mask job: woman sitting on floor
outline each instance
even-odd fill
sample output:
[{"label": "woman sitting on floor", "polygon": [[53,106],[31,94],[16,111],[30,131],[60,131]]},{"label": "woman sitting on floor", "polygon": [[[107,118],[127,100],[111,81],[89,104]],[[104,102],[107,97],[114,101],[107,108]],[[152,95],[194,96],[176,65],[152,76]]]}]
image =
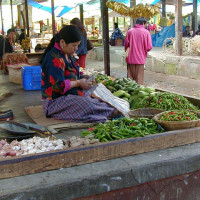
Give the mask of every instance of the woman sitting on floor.
[{"label": "woman sitting on floor", "polygon": [[81,34],[80,30],[76,27],[72,25],[68,25],[61,29],[59,33],[52,39],[49,45],[45,51],[44,56],[42,60],[42,90],[43,106],[46,117],[52,117],[52,118],[65,120],[77,122],[105,122],[108,117],[117,117],[119,114],[115,109],[106,103],[103,102],[90,96],[91,92],[90,88],[92,83],[81,74],[79,70],[79,66],[76,61],[73,55],[76,51],[81,41]]}]

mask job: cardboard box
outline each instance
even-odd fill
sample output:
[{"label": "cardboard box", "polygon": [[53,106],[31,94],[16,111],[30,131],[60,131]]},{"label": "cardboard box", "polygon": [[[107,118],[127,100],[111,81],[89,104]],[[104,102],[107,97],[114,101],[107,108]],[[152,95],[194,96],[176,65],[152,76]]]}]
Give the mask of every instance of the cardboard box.
[{"label": "cardboard box", "polygon": [[9,73],[9,81],[14,83],[21,84],[22,84],[22,67],[27,66],[31,66],[25,63],[19,63],[21,64],[17,64],[7,65]]},{"label": "cardboard box", "polygon": [[123,46],[124,40],[122,39],[116,39],[115,42],[115,46]]}]

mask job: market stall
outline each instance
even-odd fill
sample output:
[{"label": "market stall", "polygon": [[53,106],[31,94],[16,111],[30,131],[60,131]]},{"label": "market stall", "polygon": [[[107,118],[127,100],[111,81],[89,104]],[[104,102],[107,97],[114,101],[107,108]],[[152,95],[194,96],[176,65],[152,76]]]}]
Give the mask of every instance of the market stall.
[{"label": "market stall", "polygon": [[[96,74],[95,82],[107,88],[108,94],[104,99],[112,104],[114,100],[110,101],[107,97],[110,95],[114,95],[112,99],[116,98],[117,102],[130,104],[131,112],[128,113],[131,118],[125,117],[106,122],[105,124],[101,124],[89,126],[89,130],[79,131],[79,136],[73,136],[67,139],[62,138],[56,139],[59,135],[54,135],[47,129],[38,125],[17,123],[12,121],[7,124],[2,125],[1,129],[6,130],[4,137],[11,134],[13,138],[22,137],[26,137],[31,139],[25,139],[20,142],[15,140],[9,144],[5,140],[1,140],[1,152],[0,169],[1,173],[0,178],[5,178],[62,168],[69,167],[105,160],[138,154],[171,147],[200,142],[199,132],[200,118],[199,110],[200,102],[198,99],[184,97],[180,95],[162,91],[156,91],[152,88],[140,86],[136,82],[126,78],[120,79],[114,79],[102,74]],[[179,125],[178,128],[174,125],[170,130],[167,126],[162,124],[162,121],[166,122],[167,124],[174,123]],[[96,91],[95,95],[101,97],[100,93]],[[163,113],[164,121],[159,117]],[[115,100],[115,105],[120,109],[121,105],[117,105]],[[24,130],[19,129],[21,126]],[[167,115],[164,115],[167,111]]]}]

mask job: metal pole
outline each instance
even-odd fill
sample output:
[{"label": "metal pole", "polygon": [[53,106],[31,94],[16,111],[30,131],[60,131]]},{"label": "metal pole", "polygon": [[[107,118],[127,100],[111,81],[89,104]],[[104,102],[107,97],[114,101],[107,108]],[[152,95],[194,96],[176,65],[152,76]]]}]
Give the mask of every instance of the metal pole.
[{"label": "metal pole", "polygon": [[101,12],[102,24],[103,36],[102,43],[103,41],[104,55],[104,66],[105,74],[110,75],[110,60],[109,43],[109,34],[108,17],[108,7],[106,6],[106,2],[109,0],[102,0],[100,1],[101,5]]},{"label": "metal pole", "polygon": [[28,10],[28,5],[27,0],[25,0],[25,5],[26,19],[26,23],[27,33],[27,37],[29,37],[29,23]]},{"label": "metal pole", "polygon": [[2,6],[2,0],[0,0],[0,8],[1,16],[2,30],[2,35],[4,35],[4,28],[3,19]]},{"label": "metal pole", "polygon": [[79,4],[80,16],[80,20],[82,23],[83,24],[84,24],[83,15],[83,4],[81,4],[80,6]]},{"label": "metal pole", "polygon": [[10,0],[11,12],[11,18],[12,24],[12,28],[14,28],[13,15],[13,11],[12,0]]},{"label": "metal pole", "polygon": [[54,7],[54,0],[51,0],[52,16],[52,26],[53,36],[55,36],[55,20]]},{"label": "metal pole", "polygon": [[182,54],[182,25],[183,27],[182,20],[182,0],[176,0],[175,9],[175,47],[176,55],[181,56]]}]

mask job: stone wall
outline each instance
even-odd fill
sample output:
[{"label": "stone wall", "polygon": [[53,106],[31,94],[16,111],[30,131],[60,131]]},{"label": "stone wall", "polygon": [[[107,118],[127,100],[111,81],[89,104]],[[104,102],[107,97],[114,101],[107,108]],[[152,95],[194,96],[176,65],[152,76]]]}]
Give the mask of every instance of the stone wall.
[{"label": "stone wall", "polygon": [[172,54],[169,54],[154,52],[150,53],[149,53],[147,58],[145,66],[146,66],[146,69],[151,71],[163,73],[171,75],[175,75],[187,77],[189,78],[200,79],[200,57],[198,56],[176,56]]},{"label": "stone wall", "polygon": [[[177,56],[171,53],[172,54],[168,53],[162,51],[162,49],[158,51],[153,49],[148,54],[148,55],[145,66],[146,69],[152,71],[171,75],[175,75],[182,76],[195,79],[200,79],[200,56]],[[124,47],[114,47],[116,48],[111,47],[110,50],[110,62],[115,63],[117,63],[126,66],[125,57]],[[95,47],[94,49],[88,52],[87,59],[90,59],[99,61],[103,61],[104,54],[103,51],[103,47]]]}]

